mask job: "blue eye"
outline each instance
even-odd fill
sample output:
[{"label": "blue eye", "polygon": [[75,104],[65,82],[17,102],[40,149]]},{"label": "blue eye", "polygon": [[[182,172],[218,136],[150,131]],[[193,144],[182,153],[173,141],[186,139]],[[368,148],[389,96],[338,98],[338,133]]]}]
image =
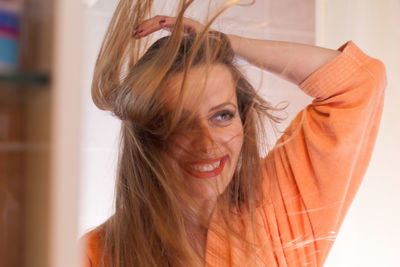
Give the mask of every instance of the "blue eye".
[{"label": "blue eye", "polygon": [[234,114],[232,112],[228,111],[223,111],[219,113],[218,112],[216,117],[220,120],[231,120],[233,118]]},{"label": "blue eye", "polygon": [[220,125],[224,125],[229,122],[234,118],[235,114],[235,112],[228,110],[223,110],[218,112],[213,116],[212,116],[210,120],[215,124]]}]

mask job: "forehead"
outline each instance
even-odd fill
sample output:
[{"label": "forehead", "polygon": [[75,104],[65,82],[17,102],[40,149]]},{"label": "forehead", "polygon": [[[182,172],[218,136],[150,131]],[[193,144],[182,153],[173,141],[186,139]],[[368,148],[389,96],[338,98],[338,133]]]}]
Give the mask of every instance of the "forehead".
[{"label": "forehead", "polygon": [[[191,68],[187,75],[185,83],[184,105],[184,109],[191,110],[197,105],[200,111],[204,111],[225,102],[230,102],[236,105],[237,104],[236,95],[236,87],[231,73],[227,67],[221,64],[215,64],[217,65],[203,66],[198,66]],[[184,73],[178,73],[169,78],[163,92],[168,106],[172,108],[177,104],[180,91],[182,87]]]}]

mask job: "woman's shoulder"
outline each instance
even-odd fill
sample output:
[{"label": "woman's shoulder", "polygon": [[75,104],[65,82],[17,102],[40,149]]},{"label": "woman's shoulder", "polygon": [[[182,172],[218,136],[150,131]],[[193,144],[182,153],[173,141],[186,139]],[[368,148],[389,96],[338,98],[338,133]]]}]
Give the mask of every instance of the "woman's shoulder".
[{"label": "woman's shoulder", "polygon": [[104,229],[104,225],[101,225],[88,232],[81,237],[80,242],[82,248],[84,252],[84,267],[91,267],[100,266],[99,264],[103,254],[103,245]]},{"label": "woman's shoulder", "polygon": [[100,243],[98,242],[103,239],[104,231],[104,226],[102,225],[93,229],[86,233],[82,236],[81,240],[85,246],[86,247],[90,246],[88,247],[96,246]]}]

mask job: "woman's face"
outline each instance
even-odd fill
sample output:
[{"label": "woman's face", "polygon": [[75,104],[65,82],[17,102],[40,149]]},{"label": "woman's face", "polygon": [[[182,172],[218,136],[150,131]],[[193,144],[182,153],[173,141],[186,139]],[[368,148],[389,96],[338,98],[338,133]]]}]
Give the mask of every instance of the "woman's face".
[{"label": "woman's face", "polygon": [[[207,68],[203,66],[194,67],[188,72],[186,83],[187,97],[183,104],[183,114],[194,114],[194,121],[188,129],[182,133],[173,135],[168,145],[168,158],[175,171],[183,177],[189,186],[190,192],[195,199],[210,200],[214,199],[223,192],[233,177],[237,164],[243,142],[243,126],[239,115],[235,85],[230,72],[226,66],[219,64],[210,66],[206,75]],[[171,77],[168,81],[165,92],[165,97],[170,108],[176,107],[178,96],[178,91],[181,87],[183,76],[182,72]]]}]

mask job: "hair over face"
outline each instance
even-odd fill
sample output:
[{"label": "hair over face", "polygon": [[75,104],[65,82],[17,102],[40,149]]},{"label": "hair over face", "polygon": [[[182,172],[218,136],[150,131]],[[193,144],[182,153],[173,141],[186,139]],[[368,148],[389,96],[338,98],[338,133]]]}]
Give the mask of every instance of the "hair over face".
[{"label": "hair over face", "polygon": [[[122,66],[121,59],[125,53],[113,54],[109,48],[118,49],[118,44],[126,49],[126,44],[116,43],[118,18],[115,13],[97,62],[92,87],[93,100],[100,109],[108,110],[122,120],[120,148],[116,182],[116,199],[115,214],[102,225],[105,252],[104,265],[109,266],[167,266],[171,264],[179,266],[201,266],[203,261],[189,242],[188,229],[198,221],[193,212],[196,205],[185,186],[165,159],[168,148],[168,139],[175,133],[183,131],[195,117],[183,117],[182,112],[185,99],[189,97],[185,83],[186,76],[192,67],[203,66],[207,68],[220,63],[229,70],[235,83],[239,114],[243,125],[244,139],[237,167],[231,182],[218,199],[216,207],[224,219],[227,228],[234,232],[232,225],[234,220],[240,213],[252,214],[257,206],[264,199],[260,190],[262,181],[262,164],[258,147],[265,137],[264,126],[265,118],[278,123],[279,119],[272,112],[277,110],[263,100],[235,65],[234,54],[228,38],[222,33],[205,29],[204,33],[196,35],[183,35],[176,31],[170,36],[164,37],[153,43],[143,56],[137,59],[125,76],[121,80]],[[167,107],[162,92],[169,78],[178,73],[183,73],[183,82],[178,94],[178,101],[174,110]],[[207,219],[199,221],[203,226],[207,228]],[[117,8],[116,13],[121,15],[123,11]],[[200,85],[198,90],[205,90]]]}]

